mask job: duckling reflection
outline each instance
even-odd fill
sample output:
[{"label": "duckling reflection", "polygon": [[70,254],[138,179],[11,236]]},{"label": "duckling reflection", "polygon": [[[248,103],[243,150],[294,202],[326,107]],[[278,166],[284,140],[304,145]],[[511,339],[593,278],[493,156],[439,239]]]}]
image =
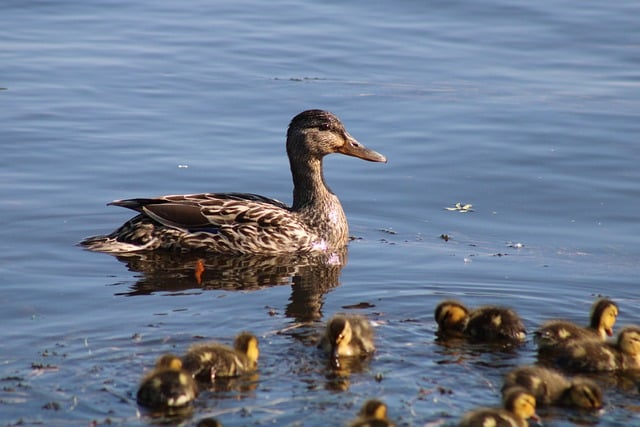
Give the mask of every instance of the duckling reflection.
[{"label": "duckling reflection", "polygon": [[125,263],[129,270],[143,274],[129,291],[115,294],[128,296],[147,295],[157,292],[182,292],[192,290],[257,290],[272,286],[291,285],[291,298],[286,310],[286,315],[302,322],[316,321],[322,319],[321,310],[326,292],[339,285],[339,280],[342,269],[347,262],[347,247],[330,253],[298,255],[294,254],[274,256],[247,255],[241,256],[210,255],[190,253],[182,254],[159,252],[139,253],[116,257]]},{"label": "duckling reflection", "polygon": [[569,321],[559,320],[552,320],[544,323],[539,329],[534,332],[534,340],[538,347],[538,351],[541,356],[552,356],[554,350],[571,342],[587,339],[598,339],[603,342],[608,336],[613,336],[613,328],[616,322],[619,311],[617,304],[611,300],[606,298],[596,299],[591,308],[590,317],[590,322],[588,326],[583,327]]},{"label": "duckling reflection", "polygon": [[177,356],[172,354],[162,355],[157,361],[155,368],[142,379],[136,397],[137,402],[141,405],[152,409],[177,408],[186,406],[192,402],[196,397],[198,393],[197,386],[190,373],[184,369],[181,359]]},{"label": "duckling reflection", "polygon": [[602,391],[598,385],[589,378],[577,376],[569,379],[557,370],[540,366],[528,365],[515,368],[506,374],[502,389],[503,393],[515,386],[523,387],[533,395],[540,406],[559,406],[572,407],[590,410],[601,409],[603,402],[603,396]]},{"label": "duckling reflection", "polygon": [[506,391],[503,398],[503,407],[499,408],[483,407],[467,412],[462,418],[459,424],[460,427],[495,426],[526,427],[529,425],[527,419],[539,420],[536,411],[536,401],[533,395],[521,387],[513,387]]},{"label": "duckling reflection", "polygon": [[377,399],[370,399],[363,405],[358,414],[358,418],[350,423],[348,427],[395,427],[394,423],[388,419],[387,414],[388,409],[385,403]]}]

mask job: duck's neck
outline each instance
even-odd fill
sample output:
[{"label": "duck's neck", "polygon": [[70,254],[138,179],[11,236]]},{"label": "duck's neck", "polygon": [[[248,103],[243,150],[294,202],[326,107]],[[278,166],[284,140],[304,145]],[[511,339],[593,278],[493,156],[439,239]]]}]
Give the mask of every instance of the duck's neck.
[{"label": "duck's neck", "polygon": [[325,182],[323,174],[322,159],[310,159],[302,164],[299,162],[292,162],[291,169],[294,186],[292,211],[300,211],[308,209],[316,209],[335,196],[327,186]]},{"label": "duck's neck", "polygon": [[330,245],[341,245],[346,244],[348,237],[348,227],[345,215],[339,200],[335,194],[329,189],[324,180],[322,160],[313,158],[300,162],[299,160],[291,162],[291,169],[294,185],[292,211],[299,213],[304,222]]}]

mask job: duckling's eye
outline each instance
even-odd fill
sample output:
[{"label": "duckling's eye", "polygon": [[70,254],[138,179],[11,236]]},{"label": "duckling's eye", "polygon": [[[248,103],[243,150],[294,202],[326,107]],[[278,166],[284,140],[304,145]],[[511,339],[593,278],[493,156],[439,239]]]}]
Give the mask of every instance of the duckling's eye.
[{"label": "duckling's eye", "polygon": [[328,123],[321,123],[318,127],[319,130],[322,131],[326,131],[330,129],[330,124]]}]

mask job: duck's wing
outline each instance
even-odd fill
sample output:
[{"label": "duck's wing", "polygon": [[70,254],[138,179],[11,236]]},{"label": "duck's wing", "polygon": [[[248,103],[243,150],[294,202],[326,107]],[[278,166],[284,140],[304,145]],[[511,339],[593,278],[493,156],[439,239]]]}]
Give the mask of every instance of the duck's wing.
[{"label": "duck's wing", "polygon": [[281,222],[286,222],[288,226],[292,226],[291,222],[292,214],[289,208],[282,202],[255,194],[243,193],[204,193],[187,195],[172,195],[155,198],[141,198],[121,200],[117,200],[108,204],[128,208],[147,215],[154,220],[165,226],[193,231],[209,231],[214,232],[223,225],[255,223],[263,227],[270,226],[276,226]]}]

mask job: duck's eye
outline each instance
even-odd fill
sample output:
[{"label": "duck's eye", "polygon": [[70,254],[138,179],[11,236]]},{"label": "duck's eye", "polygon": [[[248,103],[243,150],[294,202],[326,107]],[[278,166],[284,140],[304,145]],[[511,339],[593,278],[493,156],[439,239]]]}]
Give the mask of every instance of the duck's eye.
[{"label": "duck's eye", "polygon": [[319,130],[322,131],[326,131],[330,129],[330,124],[328,123],[321,123],[318,127]]}]

